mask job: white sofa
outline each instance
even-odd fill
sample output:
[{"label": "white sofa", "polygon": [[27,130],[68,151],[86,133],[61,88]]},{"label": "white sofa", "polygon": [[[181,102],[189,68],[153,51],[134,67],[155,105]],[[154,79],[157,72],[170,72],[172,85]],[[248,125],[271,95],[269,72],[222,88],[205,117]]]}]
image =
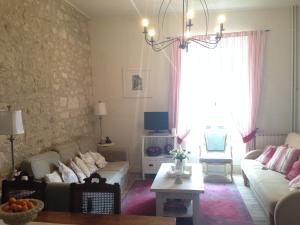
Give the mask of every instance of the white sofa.
[{"label": "white sofa", "polygon": [[[31,157],[25,160],[21,165],[21,169],[26,171],[37,180],[43,179],[45,175],[51,172],[57,165],[59,160],[66,163],[76,155],[79,151],[83,153],[90,151],[98,151],[105,157],[108,163],[105,167],[97,171],[101,177],[106,178],[109,184],[119,183],[122,193],[127,184],[127,175],[129,167],[129,164],[127,160],[127,153],[123,151],[113,150],[98,150],[95,142],[90,137],[81,137],[69,142],[55,146],[51,150]],[[70,211],[69,206],[69,188],[70,184],[64,183],[48,183],[46,190],[46,202],[47,210],[54,211]]]},{"label": "white sofa", "polygon": [[[270,170],[263,169],[264,165],[259,162],[255,160],[262,152],[264,150],[260,149],[249,152],[244,158],[241,163],[242,170],[244,178],[244,183],[252,189],[257,199],[261,204],[267,215],[269,215],[270,220],[270,224],[283,225],[300,225],[300,190],[291,191],[288,187],[289,180],[285,179],[285,175],[279,173],[274,171]],[[295,147],[300,148],[300,134],[296,133],[290,133],[285,140],[285,144],[287,144],[291,147]]]}]

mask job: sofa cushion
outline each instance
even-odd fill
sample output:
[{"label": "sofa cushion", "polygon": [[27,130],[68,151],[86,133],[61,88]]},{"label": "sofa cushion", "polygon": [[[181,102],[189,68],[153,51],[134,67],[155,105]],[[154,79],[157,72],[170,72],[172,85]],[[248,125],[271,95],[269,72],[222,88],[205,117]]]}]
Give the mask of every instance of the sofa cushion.
[{"label": "sofa cushion", "polygon": [[122,173],[127,173],[129,168],[129,163],[126,161],[121,161],[117,162],[108,162],[106,166],[102,169],[98,170],[101,171],[114,171]]},{"label": "sofa cushion", "polygon": [[300,160],[299,160],[295,162],[294,163],[291,170],[289,172],[286,176],[286,180],[287,179],[291,181],[292,180],[300,174]]},{"label": "sofa cushion", "polygon": [[90,137],[86,136],[82,136],[75,140],[79,147],[81,152],[84,153],[90,151],[95,151],[93,152],[97,151],[97,145],[95,141]]},{"label": "sofa cushion", "polygon": [[70,162],[70,167],[74,172],[77,176],[80,182],[80,183],[84,183],[84,179],[87,178],[86,176],[82,171],[76,164],[72,159]]},{"label": "sofa cushion", "polygon": [[300,186],[300,173],[299,175],[289,182],[289,187],[292,188],[298,188],[299,190]]},{"label": "sofa cushion", "polygon": [[262,153],[256,160],[260,162],[265,165],[268,163],[276,151],[277,146],[267,145],[264,149]]},{"label": "sofa cushion", "polygon": [[[263,177],[268,178],[267,182],[252,183],[251,187],[252,187],[255,192],[259,197],[261,202],[264,206],[267,211],[274,215],[275,206],[280,199],[289,193],[290,193],[287,180],[285,179],[283,175],[277,172],[269,170],[267,174],[266,172]],[[280,177],[276,176],[280,175]]]},{"label": "sofa cushion", "polygon": [[95,163],[97,167],[101,169],[102,168],[103,168],[107,165],[107,161],[105,159],[100,153],[96,152],[89,152],[95,160]]},{"label": "sofa cushion", "polygon": [[51,151],[47,151],[49,152],[42,153],[31,157],[26,159],[22,162],[21,168],[26,171],[36,179],[41,179],[45,177],[45,175],[50,173],[58,166],[58,162],[60,158],[60,157],[57,152]]},{"label": "sofa cushion", "polygon": [[75,163],[85,175],[87,177],[89,177],[91,175],[90,171],[82,159],[78,157],[76,157],[73,159]]},{"label": "sofa cushion", "polygon": [[275,153],[267,165],[268,168],[284,174],[288,173],[292,166],[294,162],[298,159],[299,153],[299,149],[298,149],[291,147],[288,148],[283,146],[279,146],[276,151]]},{"label": "sofa cushion", "polygon": [[61,176],[57,170],[56,170],[51,173],[45,175],[45,177],[44,177],[46,182],[49,183],[62,183],[63,181]]},{"label": "sofa cushion", "polygon": [[91,174],[97,171],[98,169],[96,165],[95,164],[95,160],[92,155],[91,156],[89,152],[87,152],[83,154],[84,153],[79,152],[79,155],[80,157],[88,168]]},{"label": "sofa cushion", "polygon": [[78,183],[79,181],[76,175],[72,169],[67,166],[63,163],[59,161],[58,166],[59,170],[62,175],[62,178],[65,183]]},{"label": "sofa cushion", "polygon": [[61,160],[63,163],[67,163],[67,162],[75,157],[79,151],[79,149],[78,145],[74,142],[70,142],[66,143],[63,144],[59,145],[58,145],[53,148],[53,150],[59,153]]},{"label": "sofa cushion", "polygon": [[108,162],[107,166],[102,169],[99,169],[98,172],[102,178],[103,177],[106,178],[108,183],[112,184],[117,183],[121,184],[122,178],[127,174],[129,167],[129,163],[126,161],[122,161],[118,162]]},{"label": "sofa cushion", "polygon": [[277,172],[272,170],[265,169],[264,165],[257,161],[247,159],[242,161],[241,165],[243,170],[250,182],[251,187],[259,199],[260,203],[264,206],[265,211],[273,213],[275,208],[275,206],[279,199],[286,195],[289,191],[288,186],[288,182],[285,178],[283,174]]}]

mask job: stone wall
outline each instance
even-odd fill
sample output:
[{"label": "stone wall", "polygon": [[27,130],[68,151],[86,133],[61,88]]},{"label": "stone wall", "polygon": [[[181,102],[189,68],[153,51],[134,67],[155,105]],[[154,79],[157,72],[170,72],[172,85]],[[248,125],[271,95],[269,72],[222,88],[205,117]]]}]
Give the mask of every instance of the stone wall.
[{"label": "stone wall", "polygon": [[[18,164],[25,158],[45,150],[53,145],[67,141],[77,135],[93,135],[93,124],[92,107],[93,103],[92,80],[90,61],[90,43],[88,31],[88,20],[74,9],[62,0],[0,0],[0,109],[4,108],[9,104],[16,109],[22,109],[25,134],[17,136],[15,151],[15,157]],[[10,152],[10,145],[6,136],[0,136],[0,178],[8,173],[11,165]]]}]

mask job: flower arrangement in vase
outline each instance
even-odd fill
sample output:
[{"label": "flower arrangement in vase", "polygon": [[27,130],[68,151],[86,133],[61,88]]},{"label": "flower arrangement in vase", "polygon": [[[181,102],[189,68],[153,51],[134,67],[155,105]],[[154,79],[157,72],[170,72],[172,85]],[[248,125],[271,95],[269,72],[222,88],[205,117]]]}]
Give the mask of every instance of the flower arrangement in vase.
[{"label": "flower arrangement in vase", "polygon": [[190,154],[190,152],[189,152],[184,149],[183,149],[181,145],[179,145],[179,147],[174,149],[170,151],[170,153],[175,160],[175,168],[176,172],[180,174],[181,173],[183,172],[185,160],[188,159],[188,154]]}]

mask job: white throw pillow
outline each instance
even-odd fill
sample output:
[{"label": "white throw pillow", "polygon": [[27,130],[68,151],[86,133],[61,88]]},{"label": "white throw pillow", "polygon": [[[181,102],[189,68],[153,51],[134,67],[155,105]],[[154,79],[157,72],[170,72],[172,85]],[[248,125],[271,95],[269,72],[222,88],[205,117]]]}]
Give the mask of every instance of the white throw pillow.
[{"label": "white throw pillow", "polygon": [[62,174],[62,178],[65,183],[78,183],[79,181],[76,175],[72,169],[71,169],[67,166],[61,162],[59,160],[58,165],[58,167],[61,174]]},{"label": "white throw pillow", "polygon": [[51,172],[53,173],[46,174],[44,178],[47,183],[62,183],[63,181],[61,176],[58,171],[54,170],[56,171]]},{"label": "white throw pillow", "polygon": [[100,153],[96,152],[89,152],[95,160],[95,162],[98,168],[100,168],[100,169],[105,167],[107,165],[107,161],[105,159]]},{"label": "white throw pillow", "polygon": [[70,166],[73,171],[74,171],[78,178],[80,182],[80,183],[84,183],[84,179],[88,177],[82,172],[82,171],[76,164],[72,159],[70,162]]},{"label": "white throw pillow", "polygon": [[90,177],[91,173],[88,168],[87,166],[81,158],[77,157],[75,157],[74,160],[75,163],[87,177]]},{"label": "white throw pillow", "polygon": [[93,157],[88,153],[90,152],[87,152],[83,154],[80,151],[79,154],[80,157],[84,162],[88,168],[91,174],[97,171],[98,169],[96,165],[95,166],[95,161]]}]

